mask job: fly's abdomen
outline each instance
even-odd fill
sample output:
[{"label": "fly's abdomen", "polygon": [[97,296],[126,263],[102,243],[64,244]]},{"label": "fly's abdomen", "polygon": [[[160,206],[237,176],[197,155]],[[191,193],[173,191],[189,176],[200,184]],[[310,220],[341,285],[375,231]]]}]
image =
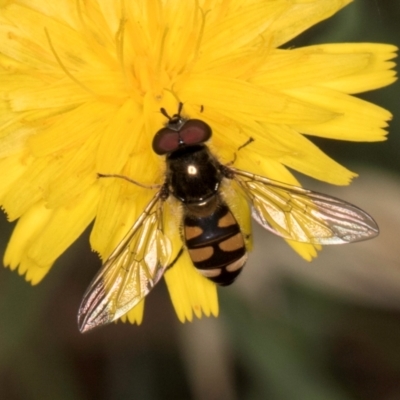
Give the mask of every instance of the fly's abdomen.
[{"label": "fly's abdomen", "polygon": [[232,283],[239,274],[247,259],[247,255],[243,236],[236,220],[226,204],[217,204],[215,209],[207,215],[202,215],[202,205],[192,206],[185,211],[184,226],[184,233],[186,245],[193,263],[198,270],[206,277],[218,284],[223,285],[228,285]]}]

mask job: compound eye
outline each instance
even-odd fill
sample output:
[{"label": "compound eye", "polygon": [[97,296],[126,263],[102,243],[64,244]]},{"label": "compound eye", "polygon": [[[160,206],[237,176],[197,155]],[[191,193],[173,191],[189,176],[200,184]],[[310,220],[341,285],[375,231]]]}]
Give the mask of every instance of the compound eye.
[{"label": "compound eye", "polygon": [[179,145],[179,135],[177,131],[174,131],[168,128],[163,128],[158,131],[154,137],[152,145],[154,152],[159,155],[164,155],[168,153],[172,152],[178,149]]},{"label": "compound eye", "polygon": [[195,119],[189,119],[180,130],[180,136],[185,145],[193,145],[205,142],[211,137],[211,130],[210,126],[203,121]]}]

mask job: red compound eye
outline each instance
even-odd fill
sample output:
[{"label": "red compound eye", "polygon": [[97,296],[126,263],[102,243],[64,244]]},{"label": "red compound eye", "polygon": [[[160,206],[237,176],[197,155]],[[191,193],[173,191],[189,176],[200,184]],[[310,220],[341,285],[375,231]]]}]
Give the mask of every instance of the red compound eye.
[{"label": "red compound eye", "polygon": [[156,134],[153,140],[152,146],[155,153],[159,155],[164,155],[168,153],[172,152],[178,149],[179,145],[179,133],[168,128],[161,128]]},{"label": "red compound eye", "polygon": [[201,120],[191,119],[183,122],[183,126],[175,127],[176,121],[171,122],[166,127],[159,130],[154,137],[152,146],[155,153],[159,155],[164,155],[172,152],[176,150],[180,147],[195,145],[205,142],[211,137],[212,132],[210,126]]},{"label": "red compound eye", "polygon": [[195,119],[191,119],[186,122],[180,131],[180,136],[182,140],[185,145],[193,145],[205,142],[211,137],[211,129],[209,125],[204,122],[200,120]]}]

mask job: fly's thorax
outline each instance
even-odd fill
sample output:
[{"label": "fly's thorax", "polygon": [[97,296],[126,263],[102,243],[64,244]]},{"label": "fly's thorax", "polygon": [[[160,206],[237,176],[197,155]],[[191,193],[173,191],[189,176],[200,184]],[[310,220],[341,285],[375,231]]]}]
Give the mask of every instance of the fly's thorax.
[{"label": "fly's thorax", "polygon": [[189,204],[194,204],[203,202],[217,194],[223,176],[221,172],[220,165],[216,158],[213,156],[205,145],[186,146],[179,149],[168,155],[166,160],[167,164],[167,183],[171,194],[184,203]]}]

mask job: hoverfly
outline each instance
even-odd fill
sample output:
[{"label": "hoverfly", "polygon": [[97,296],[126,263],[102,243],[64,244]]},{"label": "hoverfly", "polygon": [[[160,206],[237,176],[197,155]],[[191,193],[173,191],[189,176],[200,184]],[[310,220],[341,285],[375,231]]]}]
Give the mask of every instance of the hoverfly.
[{"label": "hoverfly", "polygon": [[[183,210],[182,233],[183,248],[187,250],[194,266],[199,272],[219,285],[229,285],[234,281],[246,263],[247,257],[244,235],[235,217],[221,195],[221,183],[234,181],[246,197],[251,207],[252,216],[262,227],[286,239],[315,244],[342,244],[370,239],[378,234],[378,225],[367,213],[353,205],[333,197],[279,182],[225,165],[221,164],[205,144],[212,136],[211,127],[202,120],[185,118],[180,115],[184,104],[180,103],[178,113],[170,117],[164,109],[160,110],[168,120],[167,124],[155,134],[152,147],[156,154],[165,156],[166,162],[165,180],[134,224],[127,234],[105,262],[85,293],[78,314],[78,324],[81,332],[115,321],[126,313],[148,294],[165,272],[176,260],[171,263],[171,242],[164,231],[162,222],[164,203],[171,195],[180,201]],[[123,178],[140,185],[135,181],[121,175],[102,175]]]}]

